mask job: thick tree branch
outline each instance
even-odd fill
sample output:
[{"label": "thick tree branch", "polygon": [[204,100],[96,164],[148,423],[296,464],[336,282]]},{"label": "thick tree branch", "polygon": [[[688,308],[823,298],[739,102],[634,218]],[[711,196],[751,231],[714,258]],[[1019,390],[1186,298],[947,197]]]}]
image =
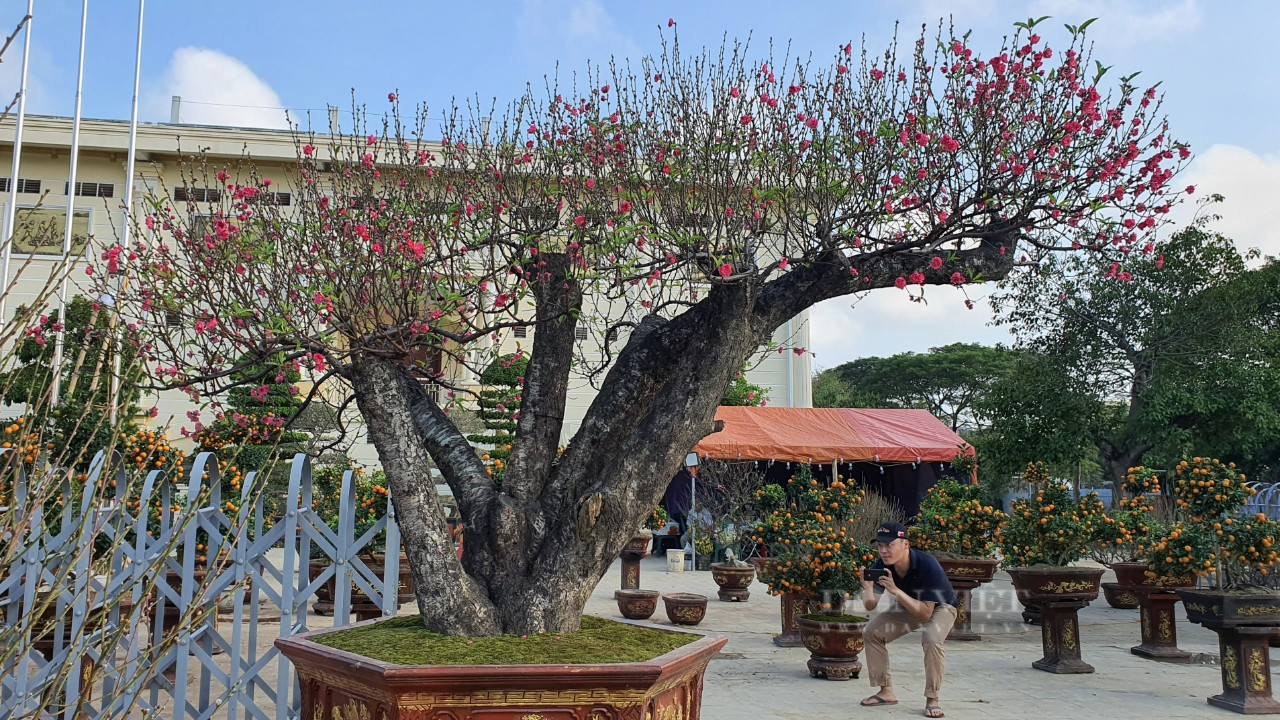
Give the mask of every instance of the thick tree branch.
[{"label": "thick tree branch", "polygon": [[767,283],[756,303],[755,314],[759,324],[775,328],[817,302],[862,291],[892,286],[897,279],[920,271],[928,285],[949,285],[953,273],[958,272],[991,281],[1004,278],[1015,265],[1018,234],[1004,222],[993,226],[977,247],[954,252],[954,258],[937,270],[929,268],[929,257],[919,253],[842,257],[837,250],[832,250],[807,267],[800,268]]},{"label": "thick tree branch", "polygon": [[578,281],[570,275],[568,258],[563,254],[544,253],[542,257],[546,265],[541,270],[542,274],[533,284],[537,327],[522,390],[521,410],[507,476],[511,479],[505,489],[518,503],[530,503],[540,496],[555,459],[564,418],[569,378],[576,341],[576,330],[582,305],[582,290]]}]

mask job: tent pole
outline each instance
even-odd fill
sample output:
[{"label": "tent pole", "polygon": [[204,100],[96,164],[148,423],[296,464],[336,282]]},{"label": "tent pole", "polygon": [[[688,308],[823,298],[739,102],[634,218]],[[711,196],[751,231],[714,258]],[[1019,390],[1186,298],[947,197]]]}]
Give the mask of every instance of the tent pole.
[{"label": "tent pole", "polygon": [[696,571],[697,567],[696,532],[696,479],[697,467],[690,468],[691,488],[690,521],[691,570]]}]

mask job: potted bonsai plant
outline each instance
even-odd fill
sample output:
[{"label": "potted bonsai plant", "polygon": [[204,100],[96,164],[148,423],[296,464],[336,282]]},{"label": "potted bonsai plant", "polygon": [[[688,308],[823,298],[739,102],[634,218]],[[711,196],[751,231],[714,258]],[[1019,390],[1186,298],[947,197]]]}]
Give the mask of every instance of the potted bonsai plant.
[{"label": "potted bonsai plant", "polygon": [[[868,543],[850,531],[864,492],[837,480],[824,488],[808,473],[808,466],[802,466],[802,471],[790,480],[787,502],[774,510],[757,525],[756,539],[768,545],[773,557],[762,573],[771,593],[784,595],[783,619],[785,633],[787,620],[794,622],[802,644],[811,651],[808,667],[811,676],[835,680],[857,678],[861,668],[858,655],[863,646],[863,633],[867,617],[844,615],[845,599],[861,594],[861,570],[876,559]],[[825,601],[817,613],[800,614],[801,606],[816,598]]]},{"label": "potted bonsai plant", "polygon": [[752,540],[754,528],[762,515],[757,502],[757,494],[763,485],[764,475],[754,462],[733,462],[718,460],[707,460],[700,467],[701,487],[705,488],[700,506],[711,513],[713,520],[710,534],[716,549],[717,561],[710,565],[713,579],[719,588],[718,596],[721,601],[745,601],[749,599],[749,587],[756,577],[756,566],[739,558],[752,556],[757,545]]},{"label": "potted bonsai plant", "polygon": [[992,581],[999,561],[994,558],[999,533],[1007,518],[1005,514],[982,501],[980,486],[960,483],[952,479],[944,479],[930,489],[921,505],[915,524],[907,530],[913,546],[933,554],[945,571],[959,602],[956,621],[948,636],[950,640],[978,640],[981,636],[971,630],[970,608],[970,593],[981,584]]},{"label": "potted bonsai plant", "polygon": [[1140,601],[1135,591],[1135,587],[1153,584],[1153,578],[1148,578],[1146,556],[1154,539],[1162,536],[1164,529],[1153,517],[1152,495],[1159,496],[1160,484],[1156,471],[1142,467],[1130,468],[1122,487],[1125,495],[1100,518],[1088,551],[1088,557],[1113,570],[1117,581],[1101,585],[1109,606],[1120,609],[1131,609],[1139,606]]},{"label": "potted bonsai plant", "polygon": [[1043,463],[1030,463],[1023,475],[1032,492],[1030,498],[1015,501],[1005,526],[1001,531],[1001,550],[1019,600],[1031,610],[1037,610],[1041,617],[1044,657],[1034,662],[1032,667],[1054,673],[1092,673],[1094,668],[1081,660],[1077,611],[1098,597],[1103,569],[1070,567],[1071,563],[1084,557],[1105,508],[1095,493],[1076,501],[1065,484],[1052,478]]},{"label": "potted bonsai plant", "polygon": [[1268,642],[1280,626],[1280,593],[1266,585],[1267,576],[1280,559],[1280,525],[1259,514],[1251,517],[1240,514],[1246,500],[1255,493],[1233,464],[1205,457],[1196,457],[1178,463],[1173,486],[1178,517],[1153,548],[1150,573],[1156,577],[1198,578],[1201,586],[1174,589],[1182,599],[1188,619],[1218,633],[1221,652],[1222,693],[1207,699],[1210,704],[1244,714],[1280,713],[1280,705],[1272,696]]},{"label": "potted bonsai plant", "polygon": [[1130,649],[1133,654],[1162,661],[1185,662],[1190,660],[1191,654],[1178,648],[1174,607],[1179,599],[1173,588],[1194,584],[1194,577],[1183,572],[1156,574],[1148,562],[1155,544],[1169,530],[1153,518],[1152,496],[1159,497],[1161,486],[1156,471],[1141,466],[1129,469],[1122,487],[1126,495],[1102,518],[1089,556],[1114,570],[1117,582],[1102,585],[1112,607],[1140,607],[1141,644]]}]

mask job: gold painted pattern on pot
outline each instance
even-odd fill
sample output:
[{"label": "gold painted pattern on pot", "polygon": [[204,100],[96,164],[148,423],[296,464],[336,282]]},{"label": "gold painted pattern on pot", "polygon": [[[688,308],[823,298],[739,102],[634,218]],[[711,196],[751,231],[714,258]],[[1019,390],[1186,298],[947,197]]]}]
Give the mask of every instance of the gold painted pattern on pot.
[{"label": "gold painted pattern on pot", "polygon": [[1222,657],[1222,662],[1224,677],[1224,681],[1229,688],[1234,689],[1240,689],[1239,672],[1239,667],[1234,647],[1227,647],[1223,650]]},{"label": "gold painted pattern on pot", "polygon": [[1160,617],[1159,626],[1159,640],[1168,642],[1172,640],[1173,636],[1172,619],[1169,613],[1162,613]]},{"label": "gold painted pattern on pot", "polygon": [[700,621],[704,612],[703,608],[691,607],[680,607],[671,609],[671,615],[673,619],[694,622]]},{"label": "gold painted pattern on pot", "polygon": [[1197,602],[1188,602],[1184,604],[1188,611],[1190,611],[1202,614],[1206,614],[1208,611],[1205,605]]},{"label": "gold painted pattern on pot", "polygon": [[1139,605],[1139,599],[1133,594],[1122,590],[1117,596],[1117,600],[1122,604],[1135,605]]},{"label": "gold painted pattern on pot", "polygon": [[[371,714],[367,706],[353,699],[349,699],[344,707],[336,705],[331,708],[331,716],[327,720],[372,720]],[[321,707],[317,707],[314,714],[318,720],[323,719],[323,711]]]},{"label": "gold painted pattern on pot", "polygon": [[1040,592],[1059,594],[1092,590],[1095,586],[1093,582],[1088,580],[1077,580],[1075,581],[1062,581],[1055,583],[1049,583],[1040,587]]},{"label": "gold painted pattern on pot", "polygon": [[824,642],[822,638],[814,635],[803,635],[802,640],[804,645],[813,652],[818,652],[823,648]]},{"label": "gold painted pattern on pot", "polygon": [[947,570],[946,574],[956,576],[965,576],[969,575],[978,576],[983,576],[990,574],[990,570],[986,568],[975,566],[953,566]]},{"label": "gold painted pattern on pot", "polygon": [[627,574],[627,580],[629,585],[634,586],[638,586],[639,576],[639,568],[629,568]]},{"label": "gold painted pattern on pot", "polygon": [[1264,671],[1266,664],[1263,654],[1263,650],[1258,648],[1251,648],[1249,652],[1249,663],[1248,661],[1250,690],[1257,692],[1262,691],[1266,689],[1268,679]]},{"label": "gold painted pattern on pot", "polygon": [[1140,615],[1141,631],[1144,637],[1149,637],[1152,635],[1149,611],[1147,607],[1144,606],[1140,608]]},{"label": "gold painted pattern on pot", "polygon": [[368,702],[380,701],[386,704],[394,704],[394,700],[391,696],[381,694],[367,684],[358,682],[342,675],[322,671],[320,672],[299,672],[299,680],[313,680],[345,692]]},{"label": "gold painted pattern on pot", "polygon": [[1280,615],[1280,606],[1260,605],[1237,608],[1236,612],[1238,615],[1250,617],[1261,616]]},{"label": "gold painted pattern on pot", "polygon": [[684,720],[685,717],[683,708],[678,704],[671,704],[660,708],[654,720]]},{"label": "gold painted pattern on pot", "polygon": [[1074,629],[1072,623],[1064,623],[1061,628],[1062,643],[1067,649],[1075,651],[1077,647]]},{"label": "gold painted pattern on pot", "polygon": [[861,637],[849,637],[846,642],[846,649],[855,653],[862,651],[864,648],[864,639]]},{"label": "gold painted pattern on pot", "polygon": [[401,708],[413,710],[430,710],[435,708],[479,706],[505,707],[518,706],[605,705],[616,707],[628,707],[642,704],[647,695],[646,690],[622,690],[614,691],[598,690],[582,691],[496,690],[462,694],[434,693],[406,693],[400,696],[398,704]]}]

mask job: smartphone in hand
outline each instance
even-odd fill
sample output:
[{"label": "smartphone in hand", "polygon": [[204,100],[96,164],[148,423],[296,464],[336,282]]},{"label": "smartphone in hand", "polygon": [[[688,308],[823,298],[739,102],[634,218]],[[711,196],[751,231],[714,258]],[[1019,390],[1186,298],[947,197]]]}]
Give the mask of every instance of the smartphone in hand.
[{"label": "smartphone in hand", "polygon": [[886,568],[866,568],[864,571],[864,576],[866,580],[873,583],[877,582],[880,578],[888,576],[891,572]]}]

